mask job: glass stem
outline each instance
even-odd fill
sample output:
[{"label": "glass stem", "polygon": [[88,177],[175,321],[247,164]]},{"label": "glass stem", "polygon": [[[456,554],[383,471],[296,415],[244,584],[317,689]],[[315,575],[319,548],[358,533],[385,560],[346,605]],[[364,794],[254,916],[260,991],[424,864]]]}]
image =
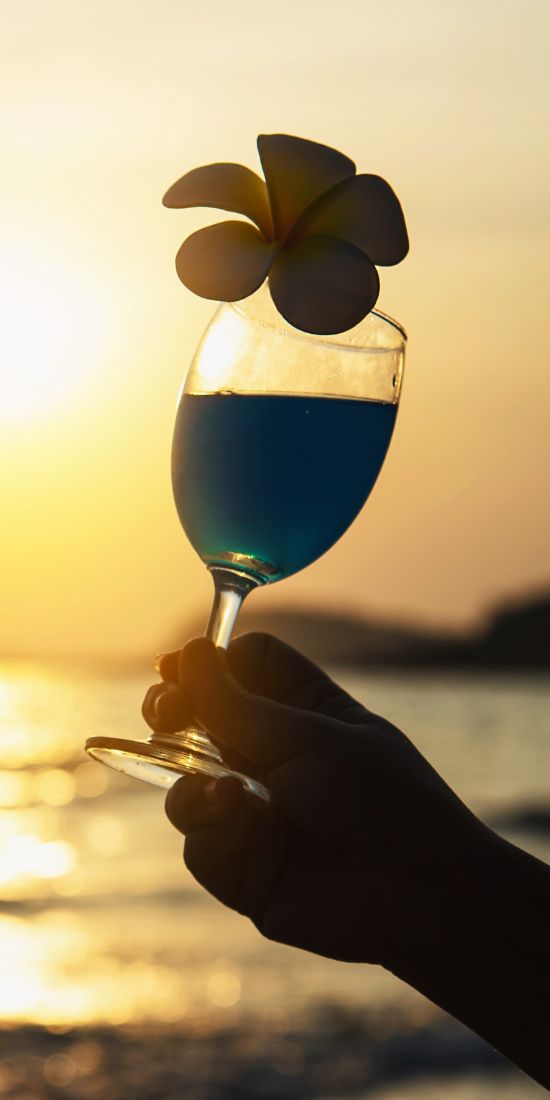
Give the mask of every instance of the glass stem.
[{"label": "glass stem", "polygon": [[211,567],[210,571],[214,582],[215,592],[213,604],[206,632],[206,637],[213,641],[215,645],[226,649],[229,645],[239,611],[244,600],[250,591],[259,586],[259,582],[244,574],[222,567]]}]

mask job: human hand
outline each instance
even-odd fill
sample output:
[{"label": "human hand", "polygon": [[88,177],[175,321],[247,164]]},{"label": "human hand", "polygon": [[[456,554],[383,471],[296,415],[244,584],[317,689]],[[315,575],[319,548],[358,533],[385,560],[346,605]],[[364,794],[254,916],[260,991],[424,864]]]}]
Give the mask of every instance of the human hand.
[{"label": "human hand", "polygon": [[427,896],[469,862],[487,832],[405,736],[389,722],[365,709],[304,656],[268,635],[250,634],[233,641],[227,653],[204,639],[193,640],[183,651],[165,655],[159,664],[163,682],[148,689],[142,714],[153,729],[174,732],[193,719],[209,732],[230,764],[260,779],[272,792],[271,806],[250,803],[237,779],[214,780],[198,775],[184,775],[167,794],[166,811],[173,825],[185,835],[184,860],[195,878],[223,903],[249,917],[266,937],[333,958],[390,965],[400,935],[414,909],[424,909]]}]

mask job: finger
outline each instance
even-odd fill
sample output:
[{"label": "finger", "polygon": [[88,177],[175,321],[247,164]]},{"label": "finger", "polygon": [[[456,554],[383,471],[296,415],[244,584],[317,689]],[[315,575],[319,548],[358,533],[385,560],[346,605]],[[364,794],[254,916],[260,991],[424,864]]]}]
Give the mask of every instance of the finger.
[{"label": "finger", "polygon": [[337,735],[341,725],[324,715],[296,709],[248,692],[232,675],[225,652],[206,639],[196,639],[182,650],[179,665],[180,683],[189,691],[195,716],[217,741],[235,750],[252,762],[264,768],[272,767],[282,763],[316,744],[323,733]]},{"label": "finger", "polygon": [[[346,719],[364,718],[365,708],[335,682],[316,664],[301,653],[276,637],[264,633],[254,632],[234,639],[227,652],[228,659],[233,675],[247,690],[285,704],[338,718],[345,715]],[[177,682],[179,661],[182,651],[178,650],[159,656],[154,667],[165,680]]]},{"label": "finger", "polygon": [[[361,711],[361,706],[320,668],[300,652],[273,636],[264,633],[254,632],[235,639],[231,644],[227,653],[229,664],[233,675],[247,690],[274,700],[305,709],[338,716],[344,708],[354,707]],[[160,655],[155,666],[163,679],[177,682],[179,661],[182,650]]]},{"label": "finger", "polygon": [[354,709],[364,714],[364,709],[320,668],[301,653],[277,638],[264,633],[249,633],[238,638],[229,645],[227,656],[232,675],[250,692],[295,707],[337,717]]},{"label": "finger", "polygon": [[291,828],[272,808],[261,814],[246,802],[239,813],[222,825],[213,824],[194,829],[185,837],[184,858],[186,865],[198,882],[223,903],[248,916],[260,927],[273,886],[279,880],[289,851],[295,843]]},{"label": "finger", "polygon": [[157,697],[164,691],[164,684],[154,684],[148,688],[143,701],[141,710],[143,718],[155,730],[157,723]]},{"label": "finger", "polygon": [[[145,718],[149,725],[157,732],[179,732],[188,724],[192,724],[196,716],[191,713],[192,707],[190,697],[186,695],[187,703],[186,717],[183,722],[176,713],[175,721],[181,724],[171,725],[163,725],[157,711],[158,706],[162,708],[163,704],[158,703],[158,698],[164,687],[163,683],[148,690],[152,693],[149,699],[149,692],[145,698],[143,712]],[[155,668],[166,683],[178,683],[178,665],[182,650],[177,650],[164,654],[158,655],[155,661]],[[243,771],[255,778],[256,772],[251,763],[229,747],[223,744],[220,748],[224,762],[237,771]],[[164,710],[162,716],[164,720]]]},{"label": "finger", "polygon": [[155,659],[153,666],[155,670],[162,678],[166,682],[178,683],[178,664],[181,651],[180,649],[166,653],[158,654]]},{"label": "finger", "polygon": [[240,781],[227,777],[217,780],[205,775],[189,774],[182,777],[168,792],[165,802],[165,811],[172,825],[180,832],[185,835],[193,830],[209,824],[228,824],[237,817],[242,810],[245,801],[243,788]]},{"label": "finger", "polygon": [[191,719],[191,702],[188,693],[181,685],[162,683],[154,685],[147,690],[142,706],[142,715],[149,726],[156,732],[177,732],[183,729]]},{"label": "finger", "polygon": [[233,823],[222,825],[210,825],[190,831],[186,836],[184,847],[184,863],[196,880],[221,902],[241,912],[246,912],[239,903],[239,895],[241,891],[253,829],[250,819],[245,815],[240,817]]}]

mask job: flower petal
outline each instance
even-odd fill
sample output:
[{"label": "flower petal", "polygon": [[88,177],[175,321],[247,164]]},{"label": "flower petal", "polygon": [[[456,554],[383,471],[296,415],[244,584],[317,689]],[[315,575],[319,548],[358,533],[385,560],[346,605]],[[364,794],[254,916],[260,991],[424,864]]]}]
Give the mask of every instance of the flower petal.
[{"label": "flower petal", "polygon": [[349,242],[362,249],[376,265],[393,265],[401,261],[407,253],[409,245],[406,226],[399,200],[388,183],[377,175],[362,174],[343,181],[325,196],[321,196],[309,210],[305,211],[294,229],[292,236],[297,239],[307,234],[327,234]]},{"label": "flower petal", "polygon": [[331,147],[304,139],[284,134],[259,135],[257,141],[259,154],[266,179],[275,230],[278,240],[284,240],[303,211],[320,195],[341,181],[355,175],[355,165],[350,159]]},{"label": "flower petal", "polygon": [[244,215],[256,224],[268,240],[273,238],[273,228],[266,185],[264,181],[254,172],[242,165],[230,163],[217,163],[197,168],[187,173],[172,185],[163,197],[163,205],[172,208],[185,208],[198,206],[211,207],[227,210]]},{"label": "flower petal", "polygon": [[351,243],[326,236],[307,236],[289,248],[281,250],[274,261],[269,277],[269,285],[272,298],[278,310],[291,325],[306,332],[318,334],[332,334],[342,332],[356,325],[374,306],[379,292],[379,281],[376,269],[364,252]]},{"label": "flower petal", "polygon": [[256,228],[246,223],[227,221],[197,231],[186,240],[179,250],[176,259],[176,267],[180,280],[193,292],[205,298],[221,301],[236,301],[247,297],[260,287],[267,275],[278,248],[277,242],[266,242]]}]

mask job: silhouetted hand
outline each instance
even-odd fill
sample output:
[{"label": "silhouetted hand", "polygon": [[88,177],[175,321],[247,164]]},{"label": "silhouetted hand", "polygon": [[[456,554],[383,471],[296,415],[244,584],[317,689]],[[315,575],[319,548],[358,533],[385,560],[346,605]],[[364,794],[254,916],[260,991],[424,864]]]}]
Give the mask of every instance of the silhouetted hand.
[{"label": "silhouetted hand", "polygon": [[226,654],[204,639],[192,641],[183,651],[166,655],[159,666],[164,682],[149,689],[143,705],[144,716],[155,731],[176,732],[193,718],[209,731],[230,764],[262,780],[273,794],[270,807],[247,799],[238,780],[210,781],[195,774],[181,778],[167,795],[166,808],[171,822],[186,835],[184,857],[193,875],[220,901],[249,917],[266,937],[337,959],[380,963],[473,1029],[540,1082],[550,1088],[549,1026],[550,946],[550,867],[494,834],[472,814],[400,731],[356,702],[310,661],[276,639],[263,635],[247,635],[233,642]]},{"label": "silhouetted hand", "polygon": [[142,713],[154,730],[175,731],[194,718],[211,734],[228,761],[264,781],[274,799],[270,807],[250,803],[237,780],[210,781],[199,776],[182,777],[168,794],[165,808],[172,823],[186,836],[184,860],[196,879],[220,901],[249,917],[266,937],[337,959],[391,964],[395,943],[413,910],[422,910],[431,889],[472,859],[487,832],[403,734],[385,719],[366,710],[305,657],[274,638],[252,633],[233,642],[226,654],[204,639],[192,641],[182,652],[165,655],[159,667],[165,682],[148,690]]}]

